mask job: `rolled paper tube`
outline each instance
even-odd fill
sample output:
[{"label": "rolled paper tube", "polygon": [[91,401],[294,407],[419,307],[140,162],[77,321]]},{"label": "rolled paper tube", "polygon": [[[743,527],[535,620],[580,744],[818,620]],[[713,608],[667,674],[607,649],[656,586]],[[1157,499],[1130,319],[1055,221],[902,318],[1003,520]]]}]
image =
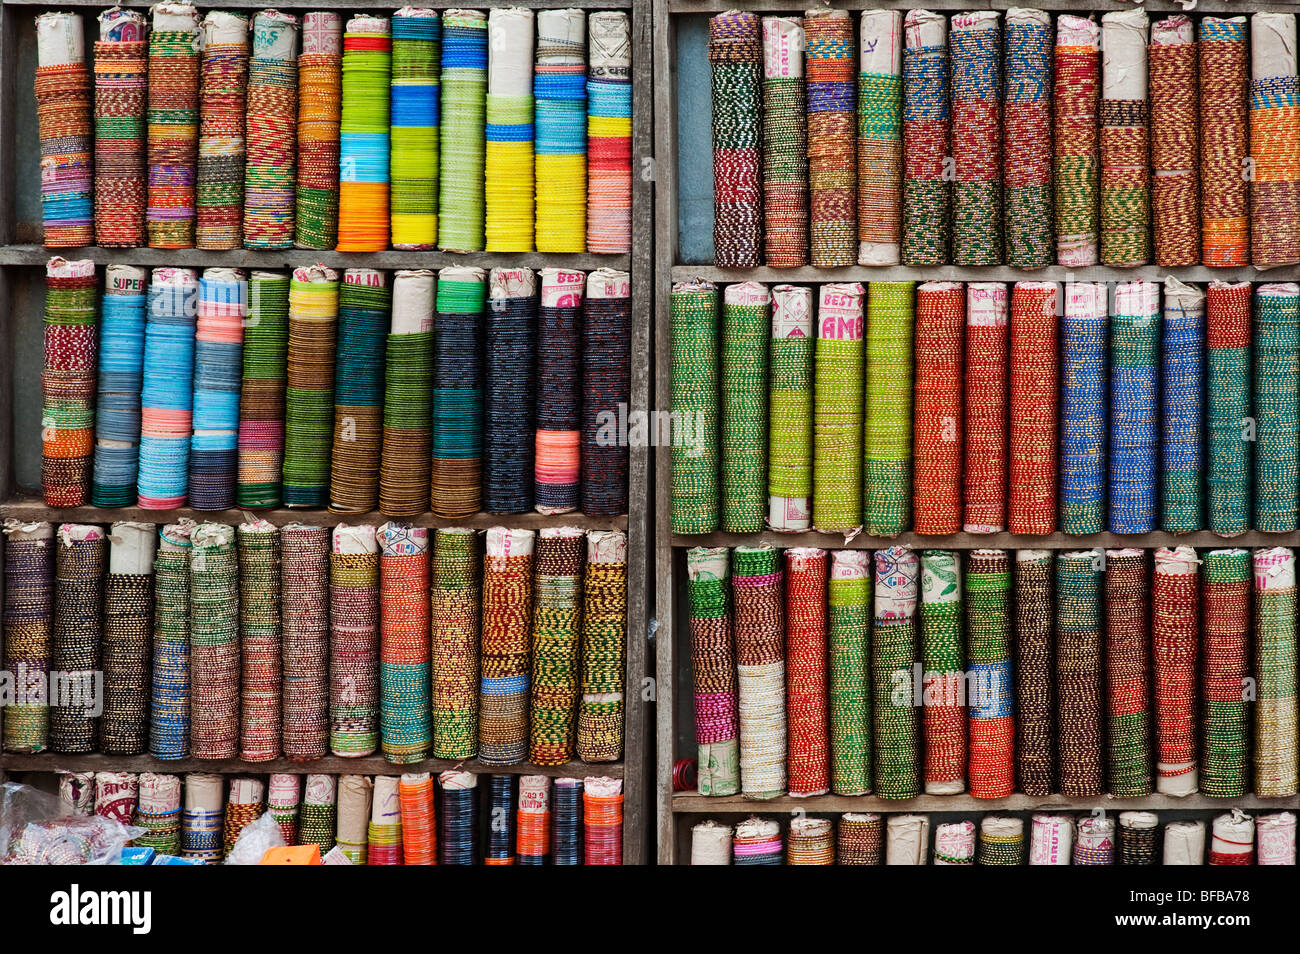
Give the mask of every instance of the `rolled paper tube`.
[{"label": "rolled paper tube", "polygon": [[721,410],[720,433],[721,455],[721,527],[724,532],[736,533],[759,532],[763,526],[767,443],[764,439],[764,426],[768,417],[767,401],[768,357],[771,294],[767,286],[757,281],[728,285],[723,296],[721,354]]},{"label": "rolled paper tube", "polygon": [[998,533],[1004,528],[1006,505],[1007,440],[1007,320],[1008,298],[1006,285],[998,282],[968,283],[966,322],[965,435],[965,502],[963,528],[966,533]]},{"label": "rolled paper tube", "polygon": [[955,552],[943,550],[926,550],[921,553],[920,592],[920,620],[923,673],[923,701],[925,768],[924,790],[927,795],[959,794],[965,791],[967,752],[965,698],[965,656],[962,638],[963,610],[963,590],[960,560]]},{"label": "rolled paper tube", "polygon": [[1271,814],[1256,816],[1257,865],[1296,865],[1296,815],[1291,812],[1280,812]]},{"label": "rolled paper tube", "polygon": [[348,252],[373,252],[388,248],[390,221],[390,87],[392,63],[392,40],[390,18],[360,14],[349,19],[344,32],[341,98],[339,178],[338,189],[338,250]]},{"label": "rolled paper tube", "polygon": [[1000,265],[1003,257],[1002,226],[1002,36],[999,14],[991,11],[956,14],[951,21],[949,40],[952,75],[951,106],[952,111],[953,211],[953,263],[961,266]]},{"label": "rolled paper tube", "polygon": [[842,10],[812,9],[805,12],[804,25],[807,41],[807,69],[810,261],[814,267],[834,267],[856,264],[856,161],[853,25],[849,12]]},{"label": "rolled paper tube", "polygon": [[976,824],[970,820],[959,822],[938,824],[935,829],[934,865],[974,865],[976,850]]},{"label": "rolled paper tube", "polygon": [[718,428],[718,294],[714,283],[697,281],[674,283],[671,294],[672,346],[671,350],[672,416],[682,434],[682,440],[674,438],[672,450],[671,526],[674,533],[706,533],[717,529],[719,517],[717,438]]},{"label": "rolled paper tube", "polygon": [[730,11],[709,19],[708,53],[711,71],[714,199],[713,231],[716,266],[723,268],[755,267],[762,264],[763,220],[761,183],[762,97],[763,48],[760,33],[760,17],[750,12]]},{"label": "rolled paper tube", "polygon": [[988,814],[981,819],[977,855],[977,863],[981,865],[1021,865],[1025,863],[1026,850],[1023,819],[1017,817]]},{"label": "rolled paper tube", "polygon": [[[1148,619],[1148,582],[1145,553],[1141,550],[1127,548],[1106,550],[1105,575],[1106,603],[1106,680],[1108,699],[1108,793],[1116,797],[1140,797],[1151,793],[1150,706],[1147,687],[1150,680],[1150,659],[1147,647]],[[1158,614],[1167,605],[1153,608]]]},{"label": "rolled paper tube", "polygon": [[382,753],[389,762],[402,765],[427,759],[431,744],[430,699],[430,663],[429,534],[426,528],[391,522],[378,527],[377,538],[380,549],[380,636],[379,659],[380,732]]},{"label": "rolled paper tube", "polygon": [[780,824],[774,820],[751,817],[737,824],[732,845],[734,865],[782,865],[784,859]]},{"label": "rolled paper tube", "polygon": [[587,251],[600,254],[627,254],[631,248],[632,140],[632,48],[630,15],[623,11],[598,11],[587,14],[587,29],[589,48],[587,68],[587,179],[586,242]]},{"label": "rolled paper tube", "polygon": [[[340,287],[336,351],[333,425],[329,499],[332,512],[368,513],[375,508],[379,498],[381,433],[386,370],[384,356],[391,300],[387,276],[376,269],[345,269]],[[430,275],[427,316],[432,319],[432,279]],[[399,402],[404,411],[412,409],[405,399]],[[427,407],[421,422],[427,420]],[[427,459],[427,453],[414,460]]]},{"label": "rolled paper tube", "polygon": [[1053,554],[1047,550],[1017,550],[1014,575],[1016,624],[1016,773],[1018,790],[1028,795],[1047,795],[1054,790],[1055,745],[1053,696],[1053,627],[1052,596],[1054,575]]},{"label": "rolled paper tube", "polygon": [[1249,712],[1246,689],[1249,673],[1248,652],[1252,579],[1252,561],[1250,553],[1243,549],[1211,550],[1203,555],[1204,577],[1203,603],[1204,643],[1201,653],[1201,697],[1200,748],[1202,759],[1199,784],[1204,794],[1219,797],[1239,797],[1247,792],[1247,768]]},{"label": "rolled paper tube", "polygon": [[802,21],[798,18],[770,16],[762,18],[763,65],[763,172],[764,250],[766,264],[771,267],[795,267],[808,265],[808,154],[807,101],[804,72],[804,55],[807,45]]},{"label": "rolled paper tube", "polygon": [[787,865],[830,865],[834,863],[834,847],[832,819],[801,817],[791,820],[787,844]]},{"label": "rolled paper tube", "polygon": [[[534,75],[536,143],[535,171],[537,194],[536,217],[536,239],[538,252],[580,253],[586,251],[587,162],[586,113],[586,16],[580,9],[540,10],[537,15],[537,46]],[[761,50],[753,62],[761,67]],[[757,18],[753,24],[757,34]]]},{"label": "rolled paper tube", "polygon": [[360,757],[372,754],[379,744],[378,654],[379,620],[379,556],[376,529],[373,525],[353,526],[340,524],[331,531],[330,571],[330,693],[329,700],[331,753],[341,757]]},{"label": "rolled paper tube", "polygon": [[182,822],[181,856],[208,864],[219,863],[223,856],[222,838],[223,826],[223,799],[224,779],[222,775],[202,773],[190,773],[185,776],[184,804]]},{"label": "rolled paper tube", "polygon": [[151,523],[117,522],[110,527],[108,573],[104,586],[105,604],[101,647],[103,672],[103,711],[99,727],[101,753],[120,755],[140,755],[145,753],[148,743],[148,697],[140,677],[148,671],[151,653],[153,568],[157,532]]},{"label": "rolled paper tube", "polygon": [[[530,511],[534,503],[534,467],[535,433],[537,312],[536,273],[528,268],[493,268],[489,274],[489,302],[485,313],[483,474],[484,510],[493,513],[521,513]],[[585,443],[583,449],[584,472],[591,443]],[[584,405],[584,417],[601,413]],[[589,293],[598,280],[589,276]],[[599,447],[596,453],[607,453],[607,448]],[[590,363],[584,363],[584,374],[590,369]],[[589,482],[584,478],[584,494]]]},{"label": "rolled paper tube", "polygon": [[948,262],[953,227],[950,177],[945,172],[950,133],[948,25],[946,17],[926,10],[909,10],[904,17],[903,90],[902,96],[903,184],[903,264],[911,266],[943,265]]},{"label": "rolled paper tube", "polygon": [[859,21],[858,128],[857,154],[858,162],[857,206],[858,218],[858,265],[898,265],[901,260],[903,181],[903,11],[875,9],[863,11]]},{"label": "rolled paper tube", "polygon": [[1157,400],[1160,331],[1159,288],[1155,283],[1142,281],[1120,284],[1115,291],[1110,340],[1110,429],[1108,529],[1114,533],[1147,533],[1156,527],[1157,446],[1159,439]]},{"label": "rolled paper tube", "polygon": [[964,286],[958,282],[925,282],[916,288],[913,509],[915,531],[919,534],[951,534],[961,530],[962,498],[963,387],[963,357],[966,319]]},{"label": "rolled paper tube", "polygon": [[100,817],[109,818],[126,825],[130,824],[136,808],[138,793],[138,777],[135,773],[119,772],[98,772],[95,776],[95,814]]},{"label": "rolled paper tube", "polygon": [[1201,249],[1200,190],[1198,162],[1199,120],[1199,94],[1194,23],[1187,16],[1176,15],[1152,24],[1148,54],[1151,148],[1151,197],[1155,263],[1162,267],[1199,265]]},{"label": "rolled paper tube", "polygon": [[1101,263],[1113,266],[1137,266],[1150,261],[1150,187],[1148,167],[1149,110],[1147,64],[1149,21],[1144,9],[1106,13],[1102,18],[1102,92],[1100,108],[1101,206]]},{"label": "rolled paper tube", "polygon": [[287,249],[292,247],[295,228],[294,210],[298,83],[298,53],[299,25],[297,16],[268,9],[253,16],[253,56],[249,62],[247,139],[248,161],[245,173],[244,244],[250,248]]},{"label": "rolled paper tube", "polygon": [[1100,26],[1093,20],[1062,14],[1057,21],[1053,99],[1054,129],[1054,172],[1056,260],[1059,265],[1073,267],[1095,265],[1098,261],[1098,198],[1100,166],[1098,120],[1098,101],[1100,89]]},{"label": "rolled paper tube", "polygon": [[93,47],[95,88],[95,177],[94,242],[101,247],[136,247],[143,244],[147,185],[145,169],[148,45],[146,39],[146,15],[139,11],[112,8],[98,14],[98,38]]},{"label": "rolled paper tube", "polygon": [[1152,591],[1152,648],[1156,711],[1156,736],[1157,790],[1162,794],[1180,796],[1194,794],[1198,788],[1195,718],[1196,652],[1199,641],[1198,558],[1190,547],[1159,548],[1155,553],[1155,570]]},{"label": "rolled paper tube", "polygon": [[353,864],[366,864],[368,860],[368,825],[372,810],[374,782],[371,778],[355,775],[339,776],[337,806],[337,844]]},{"label": "rolled paper tube", "polygon": [[1235,536],[1249,529],[1251,450],[1254,424],[1251,419],[1250,368],[1251,321],[1250,304],[1251,285],[1247,282],[1228,283],[1215,281],[1208,287],[1206,302],[1206,330],[1207,524],[1210,531],[1221,536]]},{"label": "rolled paper tube", "polygon": [[91,753],[96,749],[97,721],[84,701],[93,697],[98,671],[102,669],[101,641],[103,622],[99,609],[104,598],[104,572],[107,564],[108,550],[104,529],[95,525],[59,524],[56,536],[54,624],[51,629],[49,672],[61,674],[65,680],[63,692],[49,691],[49,748],[59,754]]},{"label": "rolled paper tube", "polygon": [[1240,267],[1249,263],[1249,235],[1248,184],[1241,171],[1248,152],[1248,51],[1245,17],[1222,18],[1206,16],[1199,22],[1198,39],[1201,147],[1200,159],[1202,234],[1202,262],[1210,267]]},{"label": "rolled paper tube", "polygon": [[1004,122],[1002,184],[1005,194],[1006,261],[1009,265],[1028,268],[1049,266],[1053,262],[1052,141],[1052,107],[1053,40],[1051,15],[1041,10],[1012,8],[1006,12],[1006,96]]},{"label": "rolled paper tube", "polygon": [[1254,524],[1256,529],[1267,532],[1292,532],[1296,529],[1300,502],[1297,490],[1297,472],[1300,468],[1300,443],[1296,402],[1292,397],[1300,386],[1300,285],[1294,283],[1256,285],[1254,299],[1255,354],[1254,358],[1255,478]]},{"label": "rolled paper tube", "polygon": [[787,734],[785,625],[783,616],[781,563],[777,551],[769,546],[737,546],[732,553],[732,579],[734,632],[737,665],[741,787],[745,798],[768,799],[787,793]]},{"label": "rolled paper tube", "polygon": [[431,249],[436,247],[438,227],[437,215],[439,146],[440,142],[439,109],[440,85],[439,66],[442,36],[442,22],[436,10],[408,7],[397,10],[392,19],[393,53],[390,93],[390,229],[394,248]]},{"label": "rolled paper tube", "polygon": [[490,764],[513,764],[524,761],[528,747],[528,704],[531,672],[529,654],[533,600],[534,531],[493,527],[487,533],[483,571],[481,647],[481,675],[479,695],[479,759]]},{"label": "rolled paper tube", "polygon": [[1094,797],[1102,794],[1102,747],[1103,733],[1101,709],[1102,669],[1101,592],[1103,553],[1099,550],[1065,552],[1058,557],[1056,568],[1056,694],[1059,717],[1057,748],[1060,792],[1071,797]]},{"label": "rolled paper tube", "polygon": [[972,673],[969,707],[970,750],[969,771],[971,795],[978,798],[998,798],[1010,795],[1014,788],[1014,693],[1011,656],[1012,642],[1009,603],[1011,593],[1009,561],[1007,551],[981,549],[970,552],[966,581],[966,598],[969,666]]},{"label": "rolled paper tube", "polygon": [[580,502],[580,426],[581,402],[580,351],[581,308],[586,285],[583,272],[554,268],[541,269],[538,320],[538,361],[537,442],[535,468],[536,511],[554,515],[576,511]]},{"label": "rolled paper tube", "polygon": [[873,733],[876,793],[884,798],[902,799],[919,795],[923,768],[919,751],[915,694],[920,688],[914,682],[914,665],[917,659],[916,624],[919,558],[911,548],[896,546],[875,552],[874,619],[871,647]]},{"label": "rolled paper tube", "polygon": [[47,748],[49,727],[49,698],[45,680],[50,668],[51,638],[54,621],[54,525],[47,523],[24,523],[9,518],[4,523],[4,549],[3,670],[13,678],[13,700],[6,706],[0,739],[6,752],[37,753]]},{"label": "rolled paper tube", "polygon": [[1054,283],[1016,282],[1011,293],[1009,341],[1009,442],[1007,528],[1013,534],[1043,535],[1056,530],[1057,468],[1058,336],[1060,288]]},{"label": "rolled paper tube", "polygon": [[[533,83],[533,56],[535,35],[534,12],[528,9],[507,8],[488,11],[488,61],[485,109],[484,195],[485,249],[489,251],[531,251],[534,244],[534,151],[532,119],[534,112]],[[536,110],[538,115],[551,104],[544,101]]]},{"label": "rolled paper tube", "polygon": [[[376,393],[374,403],[383,405],[382,449],[378,462],[378,504],[382,513],[410,518],[428,510],[431,460],[432,380],[436,278],[431,270],[400,270],[393,278],[392,308],[385,347],[386,360],[376,363],[382,370],[384,385],[382,399]],[[370,473],[376,471],[371,452]],[[357,504],[375,501],[373,496]]]},{"label": "rolled paper tube", "polygon": [[42,450],[41,480],[45,504],[54,508],[86,505],[92,492],[95,433],[95,400],[97,353],[95,264],[90,260],[69,261],[57,256],[48,260],[45,271],[44,363],[41,375],[42,405],[41,428]]},{"label": "rolled paper tube", "polygon": [[1174,821],[1166,825],[1164,832],[1164,843],[1162,863],[1167,866],[1172,865],[1205,865],[1206,823],[1200,820]]},{"label": "rolled paper tube", "polygon": [[885,842],[885,865],[926,865],[930,822],[928,815],[901,814],[888,816],[886,823]]},{"label": "rolled paper tube", "polygon": [[335,12],[319,11],[304,14],[302,18],[302,51],[298,59],[298,163],[296,183],[295,247],[321,250],[332,249],[336,242],[340,140],[341,94],[342,18]]},{"label": "rolled paper tube", "polygon": [[471,758],[477,752],[478,732],[480,582],[481,563],[476,534],[460,527],[435,531],[431,575],[431,642],[432,662],[433,758]]},{"label": "rolled paper tube", "polygon": [[730,865],[732,861],[732,846],[733,830],[731,826],[718,823],[709,819],[693,826],[690,865]]},{"label": "rolled paper tube", "polygon": [[1209,865],[1254,865],[1255,819],[1238,808],[1233,808],[1227,813],[1215,817],[1212,823],[1208,859]]},{"label": "rolled paper tube", "polygon": [[1071,864],[1074,838],[1074,825],[1070,816],[1059,814],[1035,813],[1031,819],[1031,830],[1028,865],[1064,866]]},{"label": "rolled paper tube", "polygon": [[1157,847],[1159,835],[1159,818],[1154,812],[1140,811],[1129,811],[1119,813],[1118,831],[1119,841],[1119,864],[1151,866],[1158,864]]},{"label": "rolled paper tube", "polygon": [[1255,13],[1250,24],[1252,79],[1250,87],[1250,151],[1255,170],[1250,190],[1252,262],[1258,269],[1300,263],[1300,128],[1296,123],[1297,95],[1300,91],[1300,79],[1297,75],[1296,20],[1295,13]]},{"label": "rolled paper tube", "polygon": [[583,583],[581,695],[577,713],[576,754],[584,763],[616,762],[623,754],[623,740],[627,630],[627,536],[622,530],[588,531],[585,569]]},{"label": "rolled paper tube", "polygon": [[1255,674],[1257,681],[1254,742],[1255,792],[1262,797],[1290,797],[1297,792],[1297,712],[1296,687],[1295,554],[1289,548],[1274,547],[1255,550],[1254,557],[1255,615]]},{"label": "rolled paper tube", "polygon": [[196,164],[200,130],[200,27],[198,11],[188,3],[167,2],[153,6],[149,45],[148,142],[147,146],[148,182],[146,229],[150,248],[187,248],[195,245],[196,193]]},{"label": "rolled paper tube", "polygon": [[158,759],[180,759],[189,753],[190,734],[191,658],[190,636],[191,622],[190,590],[191,538],[196,523],[186,517],[178,522],[160,527],[154,563],[153,649],[152,656],[149,754]]},{"label": "rolled paper tube", "polygon": [[243,241],[243,210],[246,149],[246,100],[249,89],[250,25],[247,13],[211,11],[204,16],[201,26],[198,145],[194,205],[194,245],[203,249],[226,250],[240,247]]},{"label": "rolled paper tube", "polygon": [[1106,446],[1106,362],[1108,335],[1107,289],[1102,283],[1066,283],[1062,325],[1061,470],[1061,531],[1072,536],[1099,533],[1103,528]]},{"label": "rolled paper tube", "polygon": [[768,405],[769,416],[768,483],[768,527],[775,531],[792,532],[807,530],[811,526],[815,339],[811,289],[803,286],[775,285],[771,291],[772,313]]},{"label": "rolled paper tube", "polygon": [[533,676],[529,714],[530,729],[529,762],[538,765],[564,764],[572,759],[575,746],[574,727],[580,678],[579,665],[581,635],[582,591],[586,552],[585,532],[578,528],[550,527],[539,531],[535,546],[534,609],[531,621],[531,669]]},{"label": "rolled paper tube", "polygon": [[1203,529],[1204,434],[1203,429],[1205,402],[1204,392],[1205,294],[1199,288],[1185,284],[1171,276],[1165,279],[1161,369],[1162,417],[1160,511],[1163,531],[1176,533]]},{"label": "rolled paper tube", "polygon": [[1115,847],[1115,823],[1112,818],[1103,816],[1080,817],[1077,823],[1077,834],[1073,854],[1073,865],[1109,865],[1114,863]]},{"label": "rolled paper tube", "polygon": [[699,547],[687,551],[687,567],[696,737],[698,757],[697,789],[701,795],[733,795],[739,793],[739,780],[736,667],[729,608],[728,551],[725,547],[709,548]]},{"label": "rolled paper tube", "polygon": [[910,282],[871,282],[868,299],[865,338],[866,362],[866,409],[864,429],[863,499],[864,529],[869,535],[891,537],[906,530],[911,524],[912,406],[914,285]]},{"label": "rolled paper tube", "polygon": [[82,773],[76,772],[58,771],[58,796],[60,808],[69,815],[90,816],[94,810],[94,787],[95,773],[91,772]]},{"label": "rolled paper tube", "polygon": [[847,532],[861,525],[863,389],[863,298],[867,290],[860,283],[822,285],[819,304],[814,421],[814,463],[813,524],[818,531]]},{"label": "rolled paper tube", "polygon": [[882,864],[884,823],[880,814],[866,813],[846,813],[840,817],[837,829],[837,839],[836,856],[838,864],[854,866],[877,866]]},{"label": "rolled paper tube", "polygon": [[869,681],[869,630],[871,615],[871,580],[869,552],[861,550],[832,551],[828,595],[828,658],[830,689],[831,788],[836,795],[857,795],[869,793],[872,787],[872,720]]},{"label": "rolled paper tube", "polygon": [[789,714],[788,785],[791,796],[802,797],[826,794],[830,789],[830,750],[828,734],[827,687],[827,552],[823,549],[802,547],[785,550],[785,617],[787,621],[786,706]]}]

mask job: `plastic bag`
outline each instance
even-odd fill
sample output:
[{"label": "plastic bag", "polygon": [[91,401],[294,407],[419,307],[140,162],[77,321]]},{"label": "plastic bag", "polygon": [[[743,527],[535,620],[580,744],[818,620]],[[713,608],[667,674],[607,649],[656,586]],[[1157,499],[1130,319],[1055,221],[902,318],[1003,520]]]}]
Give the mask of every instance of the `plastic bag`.
[{"label": "plastic bag", "polygon": [[0,785],[0,865],[121,865],[122,848],[137,836],[144,833],[144,829],[124,825],[114,819],[95,815],[86,816],[70,814],[58,797],[19,783],[7,782]]},{"label": "plastic bag", "polygon": [[245,826],[240,833],[233,848],[226,857],[225,865],[258,865],[267,851],[271,848],[285,846],[286,842],[279,824],[270,811],[263,813],[259,818]]}]

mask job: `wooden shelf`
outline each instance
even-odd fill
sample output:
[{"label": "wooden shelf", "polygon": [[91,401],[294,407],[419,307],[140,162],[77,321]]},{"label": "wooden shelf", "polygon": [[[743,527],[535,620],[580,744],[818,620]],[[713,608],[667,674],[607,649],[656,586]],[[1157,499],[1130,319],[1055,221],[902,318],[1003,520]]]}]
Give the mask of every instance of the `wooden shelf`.
[{"label": "wooden shelf", "polygon": [[893,813],[920,812],[986,812],[1007,811],[1066,810],[1085,811],[1096,808],[1115,812],[1133,810],[1226,810],[1233,808],[1264,810],[1294,808],[1296,797],[1262,798],[1251,795],[1238,798],[1214,798],[1198,794],[1181,798],[1157,794],[1136,798],[1117,798],[1107,795],[1090,798],[1072,798],[1059,795],[1029,796],[1018,793],[1003,799],[980,799],[967,795],[924,795],[909,799],[893,800],[871,795],[855,796],[830,795],[799,798],[785,796],[768,800],[754,800],[736,796],[718,797],[702,796],[695,792],[679,792],[672,795],[671,809],[674,814],[747,814],[788,813],[794,811],[834,813],[871,811]]},{"label": "wooden shelf", "polygon": [[523,529],[539,529],[551,527],[575,527],[586,530],[627,530],[628,516],[589,516],[579,513],[548,515],[532,512],[520,514],[496,514],[480,513],[464,518],[440,518],[428,513],[413,517],[390,517],[377,512],[365,513],[337,513],[320,509],[291,509],[199,511],[190,508],[162,511],[134,507],[120,508],[100,508],[89,506],[70,508],[53,508],[36,499],[20,498],[0,503],[0,516],[33,522],[109,523],[119,521],[135,521],[156,524],[171,523],[183,518],[236,525],[249,519],[262,518],[278,526],[296,522],[318,526],[334,526],[340,524],[376,524],[393,520],[430,528],[460,527],[478,529],[500,526]]},{"label": "wooden shelf", "polygon": [[954,266],[856,266],[824,269],[815,267],[725,269],[709,265],[678,265],[671,267],[672,281],[706,280],[721,284],[755,281],[771,283],[818,284],[832,282],[906,281],[1016,282],[1021,281],[1079,281],[1128,282],[1144,279],[1160,283],[1170,276],[1186,282],[1287,281],[1294,275],[1294,268],[1280,268],[1261,271],[1252,267],[1236,268],[1213,268],[1202,266],[1162,268],[1152,265],[1129,268],[1094,266],[1074,268],[1055,266],[1038,269],[1026,269],[1007,266],[964,267]]},{"label": "wooden shelf", "polygon": [[355,758],[328,756],[313,761],[294,761],[283,759],[261,762],[195,759],[163,760],[148,756],[117,756],[101,754],[68,755],[47,752],[32,755],[7,753],[0,755],[0,771],[21,772],[45,772],[60,771],[93,772],[101,771],[154,772],[176,774],[203,772],[222,774],[323,774],[396,775],[411,772],[467,771],[476,774],[492,774],[543,775],[555,778],[582,778],[594,776],[624,777],[623,762],[592,764],[573,762],[558,766],[538,766],[526,763],[511,765],[486,765],[474,759],[460,761],[456,760],[427,759],[416,763],[394,764],[377,755]]},{"label": "wooden shelf", "polygon": [[1268,533],[1252,531],[1233,537],[1222,537],[1207,531],[1179,534],[1159,532],[1134,535],[1106,533],[1084,536],[1074,536],[1058,533],[1042,536],[1017,535],[1008,533],[935,535],[922,535],[911,532],[888,538],[815,532],[785,533],[768,531],[759,533],[737,534],[718,532],[696,535],[673,534],[672,547],[678,548],[769,544],[779,548],[818,547],[829,549],[880,549],[900,545],[922,548],[967,550],[985,548],[1010,549],[1083,550],[1094,548],[1117,548],[1130,547],[1148,549],[1183,545],[1200,549],[1241,548],[1300,545],[1300,533]]}]

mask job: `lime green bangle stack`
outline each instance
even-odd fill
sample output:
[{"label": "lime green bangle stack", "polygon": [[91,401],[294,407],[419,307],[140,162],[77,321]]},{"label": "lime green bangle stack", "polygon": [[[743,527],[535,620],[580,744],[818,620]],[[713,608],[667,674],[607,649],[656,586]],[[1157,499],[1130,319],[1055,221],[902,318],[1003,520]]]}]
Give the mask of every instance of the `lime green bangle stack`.
[{"label": "lime green bangle stack", "polygon": [[909,528],[911,513],[912,405],[914,282],[882,282],[869,285],[866,336],[866,405],[864,479],[865,532],[874,536],[894,536]]},{"label": "lime green bangle stack", "polygon": [[767,417],[767,364],[770,293],[765,285],[757,282],[729,285],[724,292],[721,367],[722,402],[721,413],[722,479],[721,522],[723,532],[749,533],[762,531],[765,508],[766,442],[764,433]]},{"label": "lime green bangle stack", "polygon": [[861,489],[864,368],[862,321],[863,286],[859,284],[831,284],[822,287],[818,319],[818,340],[816,348],[814,478],[813,522],[816,529],[825,532],[848,532],[861,525]]},{"label": "lime green bangle stack", "polygon": [[719,516],[717,477],[716,435],[718,419],[717,328],[718,297],[716,287],[711,282],[686,282],[674,284],[670,304],[672,331],[672,415],[674,423],[672,454],[671,524],[673,533],[686,534],[706,533],[717,529]]}]

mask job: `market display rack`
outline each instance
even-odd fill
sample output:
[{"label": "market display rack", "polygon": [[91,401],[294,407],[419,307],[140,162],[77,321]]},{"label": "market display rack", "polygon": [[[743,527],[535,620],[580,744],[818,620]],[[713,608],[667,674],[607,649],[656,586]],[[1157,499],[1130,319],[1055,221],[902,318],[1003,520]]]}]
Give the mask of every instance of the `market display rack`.
[{"label": "market display rack", "polygon": [[[145,511],[138,508],[51,508],[44,505],[36,481],[19,475],[39,474],[40,377],[45,263],[51,255],[144,266],[287,268],[320,262],[333,267],[440,268],[451,265],[576,268],[588,271],[607,266],[630,271],[633,292],[630,409],[647,408],[650,388],[652,178],[643,174],[652,150],[650,0],[487,0],[481,3],[436,1],[413,4],[436,9],[498,7],[620,9],[630,12],[633,55],[633,117],[632,250],[630,255],[522,253],[455,253],[393,250],[367,254],[301,250],[269,251],[224,251],[90,248],[47,250],[41,244],[40,186],[34,96],[35,16],[48,10],[75,8],[90,17],[112,0],[0,0],[0,171],[0,517],[35,521],[105,523],[134,519],[162,525],[182,517],[237,524],[248,512]],[[464,526],[479,529],[500,525],[530,529],[561,526],[625,530],[628,540],[628,607],[624,748],[621,762],[540,767],[527,764],[504,766],[434,759],[396,766],[377,756],[358,758],[327,757],[313,761],[159,760],[146,756],[0,754],[0,781],[9,773],[98,770],[264,774],[273,772],[395,775],[412,771],[462,770],[477,773],[543,774],[555,777],[615,776],[624,779],[623,864],[642,864],[651,858],[647,820],[651,815],[649,708],[641,688],[647,672],[647,624],[649,612],[649,468],[646,448],[629,448],[629,514],[613,517],[478,514],[467,519],[445,520],[427,513],[409,522],[424,527]],[[215,0],[196,4],[201,9],[337,10],[344,13],[396,11],[404,3],[337,0]],[[382,515],[279,508],[255,513],[278,526],[292,522],[326,525],[385,521]],[[146,8],[150,0],[118,0],[121,7]]]},{"label": "market display rack", "polygon": [[[670,292],[673,282],[700,279],[723,285],[747,281],[817,284],[847,281],[1089,281],[1116,282],[1175,277],[1185,282],[1297,280],[1300,269],[1211,268],[1105,267],[1023,269],[1009,266],[963,267],[722,268],[684,260],[681,232],[705,226],[700,207],[712,192],[708,123],[709,67],[702,53],[708,18],[730,10],[797,16],[810,9],[926,9],[946,13],[1026,7],[1085,16],[1141,8],[1153,16],[1175,14],[1239,16],[1268,11],[1300,13],[1298,2],[1239,3],[1232,0],[1199,0],[1190,11],[1176,0],[1147,0],[1143,2],[1054,0],[746,0],[653,0],[654,30],[655,214],[655,406],[665,412],[672,407]],[[671,446],[655,448],[655,666],[658,860],[662,864],[689,864],[691,825],[706,818],[735,822],[750,814],[775,816],[832,815],[844,812],[920,812],[936,814],[1050,810],[1103,811],[1148,810],[1206,816],[1229,809],[1295,809],[1297,799],[1216,799],[1203,796],[1081,799],[1016,794],[1004,799],[978,799],[965,795],[889,800],[874,796],[785,797],[760,801],[736,797],[711,797],[673,790],[673,763],[694,756],[689,627],[687,620],[685,552],[691,547],[769,544],[779,548],[804,547],[879,549],[897,545],[965,550],[984,548],[1082,549],[1131,546],[1147,549],[1181,544],[1196,547],[1300,546],[1300,534],[1248,533],[1228,539],[1206,532],[1174,535],[1170,533],[1021,536],[1006,533],[927,536],[910,533],[888,538],[820,533],[674,534],[670,526]],[[690,142],[680,142],[680,119],[688,118],[697,134]],[[681,211],[692,203],[696,215],[686,222]],[[703,150],[698,132],[704,127]]]}]

